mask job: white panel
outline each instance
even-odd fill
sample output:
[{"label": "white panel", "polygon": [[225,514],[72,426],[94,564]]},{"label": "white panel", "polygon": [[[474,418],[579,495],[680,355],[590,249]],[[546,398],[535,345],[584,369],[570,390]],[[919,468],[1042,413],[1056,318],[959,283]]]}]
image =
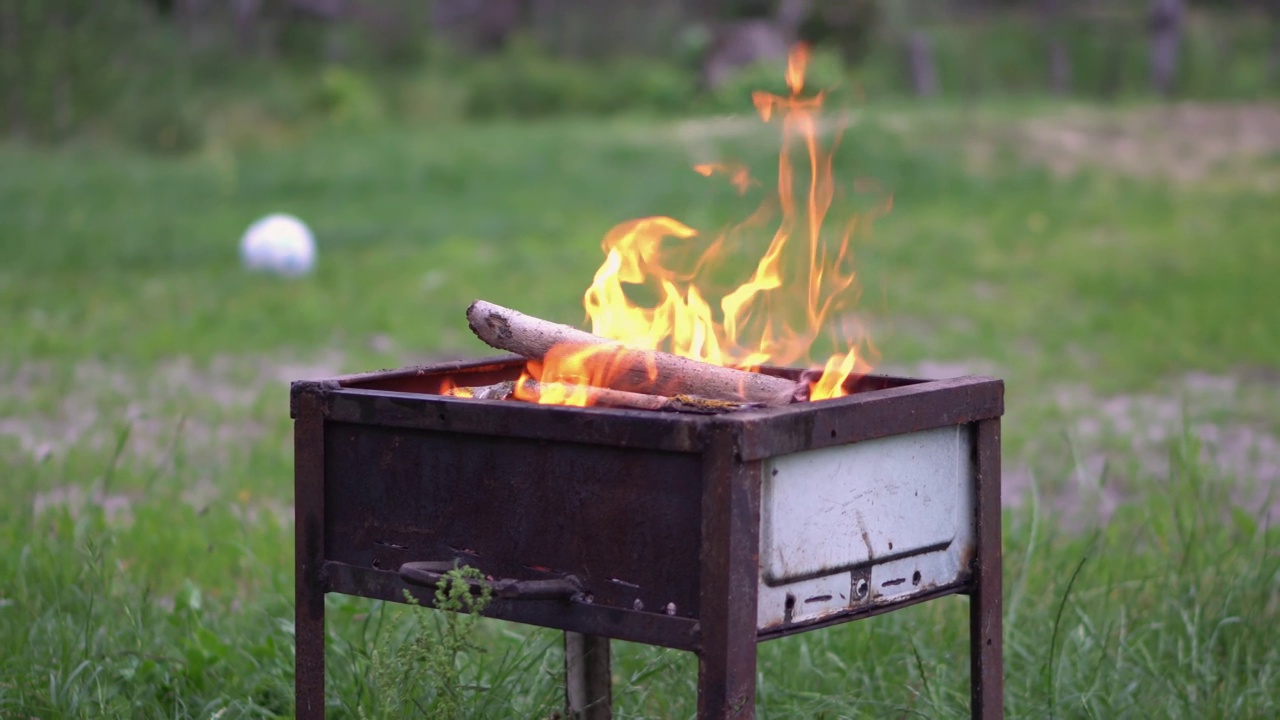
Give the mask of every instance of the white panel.
[{"label": "white panel", "polygon": [[758,628],[762,629],[794,623],[816,620],[823,616],[842,611],[856,604],[857,600],[852,597],[851,575],[848,571],[774,588],[762,585],[757,598]]},{"label": "white panel", "polygon": [[966,569],[963,565],[968,557],[959,551],[959,543],[947,550],[904,558],[873,566],[871,570],[869,601],[874,604],[887,604],[937,587],[954,583]]},{"label": "white panel", "polygon": [[[949,548],[874,564],[867,569],[839,572],[821,577],[773,586],[761,582],[758,593],[757,628],[766,631],[818,621],[829,615],[872,606],[890,605],[908,600],[913,596],[944,586],[950,586],[963,579],[969,555],[965,549],[971,547],[972,534],[966,529]],[[866,582],[864,594],[859,597],[858,580]]]},{"label": "white panel", "polygon": [[972,490],[973,470],[969,452],[970,436],[967,426],[955,426],[884,438],[774,458],[766,464],[762,500],[761,558],[763,581],[772,586],[838,573],[859,566],[948,547],[962,530],[968,531],[968,494]]}]

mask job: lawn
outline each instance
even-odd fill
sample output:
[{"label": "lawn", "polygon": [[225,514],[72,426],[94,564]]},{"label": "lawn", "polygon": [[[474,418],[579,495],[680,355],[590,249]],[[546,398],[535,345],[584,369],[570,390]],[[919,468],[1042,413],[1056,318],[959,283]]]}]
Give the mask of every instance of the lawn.
[{"label": "lawn", "polygon": [[[292,715],[292,454],[288,381],[486,352],[461,319],[475,297],[577,325],[604,232],[623,219],[663,213],[710,230],[746,216],[749,201],[689,170],[693,162],[734,158],[768,174],[777,139],[748,122],[626,120],[430,128],[319,129],[260,145],[216,143],[187,158],[160,158],[87,144],[52,150],[0,144],[0,541],[0,717],[271,717]],[[857,246],[862,320],[872,330],[882,369],[927,375],[996,374],[1006,379],[1005,498],[1007,708],[1011,717],[1273,717],[1280,713],[1280,336],[1274,316],[1280,305],[1280,145],[1240,143],[1239,116],[1280,138],[1276,108],[1111,108],[1005,105],[986,108],[892,107],[865,110],[841,143],[839,174],[875,178],[893,191],[894,207]],[[865,621],[763,645],[759,695],[761,717],[943,717],[967,712],[967,600],[951,598]],[[396,717],[400,689],[382,671],[399,643],[446,632],[440,615],[331,596],[329,658],[331,717]],[[457,685],[467,717],[549,717],[560,707],[557,634],[484,620],[468,636]],[[618,717],[692,717],[695,701],[692,656],[619,643],[614,654]],[[319,235],[319,263],[313,275],[290,281],[242,271],[235,253],[238,236],[253,219],[275,210],[301,215]],[[421,695],[437,703],[445,690],[425,682]]]}]

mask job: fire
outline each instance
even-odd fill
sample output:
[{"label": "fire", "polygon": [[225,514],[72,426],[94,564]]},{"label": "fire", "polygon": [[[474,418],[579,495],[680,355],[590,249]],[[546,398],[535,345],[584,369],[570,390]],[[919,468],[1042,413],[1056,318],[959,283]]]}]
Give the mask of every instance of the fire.
[{"label": "fire", "polygon": [[[808,49],[799,45],[789,56],[786,74],[788,97],[757,91],[752,100],[763,122],[780,121],[783,141],[778,163],[776,192],[745,221],[711,238],[671,217],[650,217],[624,222],[607,233],[603,243],[605,257],[583,299],[593,334],[642,350],[661,350],[708,363],[751,369],[767,364],[823,368],[810,385],[811,401],[845,396],[847,378],[870,371],[867,339],[849,336],[828,325],[853,306],[858,296],[850,240],[869,218],[855,215],[823,228],[838,194],[831,162],[841,136],[837,132],[830,148],[821,148],[819,118],[825,94],[803,95]],[[521,397],[536,403],[589,405],[586,389],[572,390],[575,385],[608,385],[623,346],[557,347],[540,363],[530,363],[527,376],[562,389]],[[717,283],[733,256],[753,239],[766,247],[748,278],[733,287]],[[743,165],[709,164],[693,168],[704,176],[725,175],[741,195],[760,185]],[[809,350],[822,333],[831,331],[837,351],[823,362],[814,362]],[[631,300],[636,294],[647,294],[648,304]],[[766,224],[776,219],[770,234]]]},{"label": "fire", "polygon": [[461,397],[470,398],[474,397],[474,393],[471,388],[459,385],[452,377],[445,377],[437,391],[439,395],[448,395],[456,397]]}]

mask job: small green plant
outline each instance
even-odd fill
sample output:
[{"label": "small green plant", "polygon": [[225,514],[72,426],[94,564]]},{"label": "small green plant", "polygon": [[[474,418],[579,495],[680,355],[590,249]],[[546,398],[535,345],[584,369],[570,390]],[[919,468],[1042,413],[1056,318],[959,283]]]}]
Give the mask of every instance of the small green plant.
[{"label": "small green plant", "polygon": [[[482,580],[484,576],[475,568],[463,566],[449,571],[441,580],[434,592],[434,607],[446,613],[413,612],[409,635],[393,648],[378,648],[373,651],[371,660],[376,709],[372,717],[397,718],[413,715],[451,720],[463,718],[469,694],[480,688],[468,683],[464,675],[464,660],[467,653],[481,651],[473,639],[476,622],[493,597],[487,584],[480,583],[480,592],[474,592],[469,581]],[[420,606],[417,598],[405,590],[405,601],[415,607]],[[362,718],[371,717],[362,707],[359,712]]]},{"label": "small green plant", "polygon": [[314,96],[314,105],[327,120],[342,125],[358,125],[372,122],[381,117],[383,111],[381,99],[370,81],[363,73],[340,66],[333,66],[325,69],[321,76],[319,85]]}]

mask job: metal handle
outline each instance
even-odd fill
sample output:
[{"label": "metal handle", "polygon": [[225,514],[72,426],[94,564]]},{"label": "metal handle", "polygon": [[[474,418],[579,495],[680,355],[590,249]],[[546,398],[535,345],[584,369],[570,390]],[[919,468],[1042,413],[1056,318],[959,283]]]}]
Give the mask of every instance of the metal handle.
[{"label": "metal handle", "polygon": [[[567,600],[577,599],[584,591],[582,583],[574,575],[567,575],[561,578],[544,580],[523,580],[507,579],[495,580],[464,578],[471,592],[479,593],[487,586],[494,597],[505,599],[532,600],[560,599]],[[418,561],[403,564],[398,571],[400,576],[407,584],[436,588],[448,573],[458,567],[453,561]]]}]

